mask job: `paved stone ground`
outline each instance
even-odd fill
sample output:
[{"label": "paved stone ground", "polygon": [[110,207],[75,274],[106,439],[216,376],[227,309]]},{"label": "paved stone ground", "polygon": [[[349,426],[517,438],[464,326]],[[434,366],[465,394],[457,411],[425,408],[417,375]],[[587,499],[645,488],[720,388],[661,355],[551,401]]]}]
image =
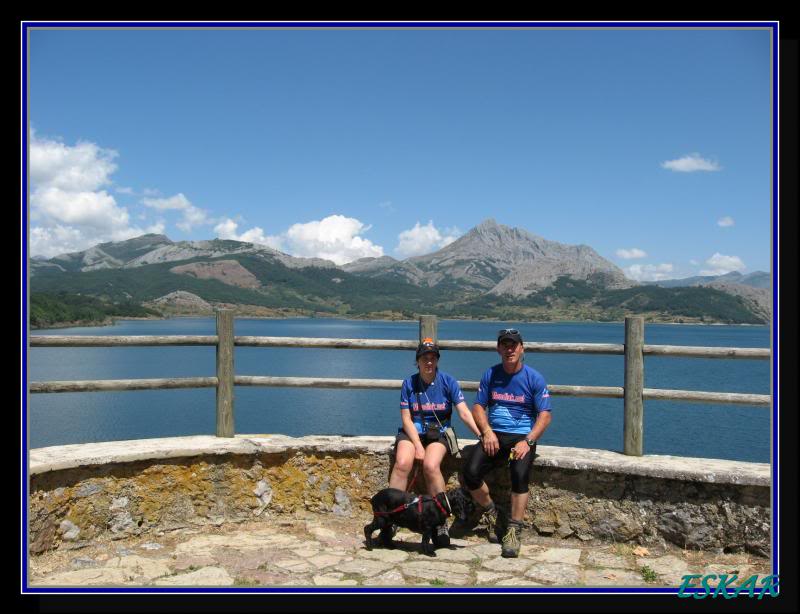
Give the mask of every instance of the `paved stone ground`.
[{"label": "paved stone ground", "polygon": [[649,587],[680,586],[683,574],[736,573],[741,580],[754,574],[770,575],[770,561],[753,555],[685,551],[667,544],[645,549],[632,545],[537,536],[531,528],[524,531],[519,559],[501,558],[500,545],[489,543],[480,527],[458,539],[452,538],[450,548],[438,548],[434,558],[420,552],[420,536],[402,529],[396,534],[396,549],[365,548],[363,526],[368,520],[310,514],[299,516],[276,516],[269,520],[198,529],[181,529],[146,537],[100,542],[65,544],[58,550],[30,558],[30,586],[146,586],[153,587],[206,586],[255,587],[312,586],[486,587],[585,586]]}]

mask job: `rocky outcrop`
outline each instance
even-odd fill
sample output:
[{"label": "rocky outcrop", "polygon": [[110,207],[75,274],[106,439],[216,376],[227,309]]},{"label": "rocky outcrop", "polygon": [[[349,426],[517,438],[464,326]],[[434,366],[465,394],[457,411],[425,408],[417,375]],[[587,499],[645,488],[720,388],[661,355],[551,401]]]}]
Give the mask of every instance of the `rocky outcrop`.
[{"label": "rocky outcrop", "polygon": [[170,269],[170,273],[188,275],[201,279],[215,279],[229,285],[245,288],[257,288],[262,286],[257,278],[237,261],[233,260],[217,260],[212,262],[198,262],[174,267]]},{"label": "rocky outcrop", "polygon": [[189,292],[183,291],[176,291],[142,304],[168,315],[189,314],[193,315],[198,314],[213,314],[214,310],[213,306],[198,296]]},{"label": "rocky outcrop", "polygon": [[760,317],[766,322],[770,321],[772,310],[772,294],[770,289],[757,287],[721,280],[716,280],[705,285],[742,298],[748,308],[755,314]]},{"label": "rocky outcrop", "polygon": [[490,218],[444,248],[432,254],[411,258],[407,261],[427,273],[425,282],[429,285],[436,285],[446,280],[459,280],[485,289],[494,294],[525,296],[543,287],[550,285],[560,276],[570,276],[584,280],[595,274],[603,274],[606,287],[616,288],[629,287],[634,284],[627,280],[622,270],[586,245],[567,245],[544,239],[519,228],[511,228],[497,223]]}]

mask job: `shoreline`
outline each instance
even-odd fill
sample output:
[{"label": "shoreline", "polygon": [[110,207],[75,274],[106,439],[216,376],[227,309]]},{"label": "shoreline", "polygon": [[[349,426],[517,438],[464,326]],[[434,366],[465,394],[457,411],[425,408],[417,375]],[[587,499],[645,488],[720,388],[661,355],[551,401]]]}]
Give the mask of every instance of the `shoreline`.
[{"label": "shoreline", "polygon": [[[214,314],[178,314],[165,316],[116,317],[100,322],[62,322],[56,323],[51,326],[37,327],[29,327],[29,332],[73,328],[98,328],[114,326],[118,321],[152,321],[176,319],[203,318],[214,319]],[[319,315],[299,315],[264,316],[248,315],[236,316],[236,319],[253,320],[325,319],[351,321],[398,322],[417,323],[418,319],[357,316],[346,316],[329,314]],[[501,324],[516,323],[528,325],[555,324],[605,324],[624,325],[624,320],[618,321],[596,320],[589,319],[577,320],[539,320],[535,321],[515,320],[500,320],[492,318],[439,318],[439,321],[470,322],[484,322]],[[645,324],[688,326],[725,326],[748,327],[770,327],[770,323],[759,324],[743,323],[701,322],[682,322],[649,320],[645,319]]]}]

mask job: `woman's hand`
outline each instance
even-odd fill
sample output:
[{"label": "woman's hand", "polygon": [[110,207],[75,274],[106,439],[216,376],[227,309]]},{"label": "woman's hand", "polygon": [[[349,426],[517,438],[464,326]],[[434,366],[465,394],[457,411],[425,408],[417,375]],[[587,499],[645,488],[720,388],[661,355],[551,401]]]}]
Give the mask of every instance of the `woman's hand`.
[{"label": "woman's hand", "polygon": [[415,459],[420,461],[424,460],[425,454],[425,449],[421,442],[418,442],[415,446]]}]

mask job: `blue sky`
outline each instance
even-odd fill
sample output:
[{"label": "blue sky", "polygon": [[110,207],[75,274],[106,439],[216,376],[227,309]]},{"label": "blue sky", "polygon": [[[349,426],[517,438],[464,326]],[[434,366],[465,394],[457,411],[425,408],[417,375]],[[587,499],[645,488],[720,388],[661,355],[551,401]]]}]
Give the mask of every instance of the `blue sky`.
[{"label": "blue sky", "polygon": [[538,28],[174,29],[32,29],[29,38],[30,240],[32,255],[53,255],[157,231],[177,240],[228,238],[265,243],[294,255],[327,257],[340,263],[365,256],[389,255],[399,259],[437,250],[489,217],[553,241],[590,246],[638,280],[663,279],[710,273],[769,271],[771,228],[771,107],[770,30],[730,28]]}]

